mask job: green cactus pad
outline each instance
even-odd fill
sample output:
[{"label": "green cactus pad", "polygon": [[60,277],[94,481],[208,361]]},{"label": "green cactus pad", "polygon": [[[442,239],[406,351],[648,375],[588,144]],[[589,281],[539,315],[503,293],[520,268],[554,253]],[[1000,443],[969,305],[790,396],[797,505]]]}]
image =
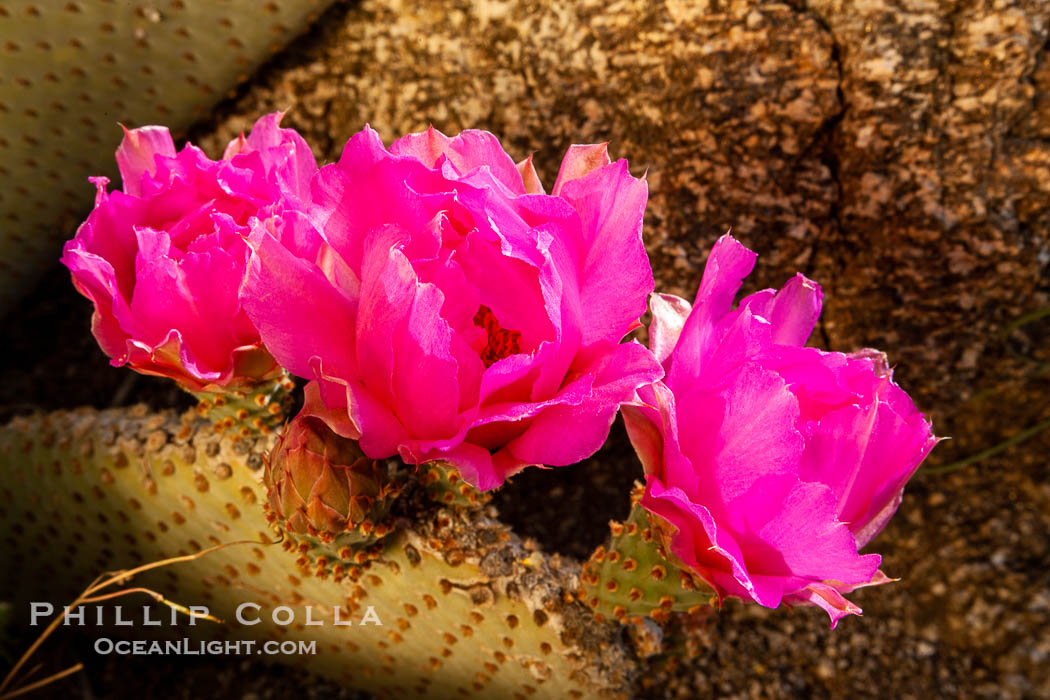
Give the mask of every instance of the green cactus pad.
[{"label": "green cactus pad", "polygon": [[713,603],[713,591],[697,576],[681,566],[667,550],[659,534],[660,525],[653,522],[655,518],[639,504],[641,486],[636,486],[632,498],[632,509],[625,523],[610,522],[611,536],[607,545],[599,546],[585,564],[581,576],[582,596],[599,615],[612,617],[623,622],[641,623],[640,618],[647,617],[662,623],[667,621],[671,612],[697,613],[702,607]]},{"label": "green cactus pad", "polygon": [[420,465],[417,469],[418,478],[424,486],[427,496],[435,502],[450,506],[455,505],[466,507],[472,507],[487,503],[491,497],[486,493],[480,491],[465,481],[456,468],[446,462],[435,461]]},{"label": "green cactus pad", "polygon": [[[420,495],[420,509],[401,512],[397,527],[366,560],[351,570],[280,543],[263,514],[262,455],[272,447],[273,436],[247,438],[216,432],[194,413],[150,415],[140,408],[129,411],[83,410],[17,419],[0,430],[0,522],[8,571],[20,572],[0,581],[0,598],[13,601],[16,614],[27,615],[29,601],[51,601],[58,610],[99,574],[231,542],[246,542],[134,578],[133,586],[148,586],[182,605],[206,605],[225,625],[168,628],[177,636],[210,631],[231,640],[316,641],[316,655],[262,657],[298,665],[384,696],[548,698],[622,696],[637,673],[637,662],[615,623],[602,623],[570,593],[579,587],[578,564],[528,549],[484,507],[441,506]],[[235,619],[237,605],[248,602],[261,606],[250,611],[261,623],[243,627]],[[295,611],[293,625],[274,624],[270,615],[283,604]],[[139,639],[155,628],[127,627]],[[334,610],[352,626],[334,625]],[[307,625],[306,606],[312,606],[311,619],[323,624]],[[360,624],[372,615],[383,625]]]},{"label": "green cactus pad", "polygon": [[277,431],[285,419],[292,400],[293,380],[283,371],[281,376],[263,383],[249,390],[220,393],[204,392],[190,392],[198,401],[194,410],[201,417],[211,423],[216,434],[227,432],[242,437],[256,437]]},{"label": "green cactus pad", "polygon": [[71,237],[79,220],[90,208],[94,192],[86,178],[91,175],[116,175],[113,154],[122,136],[117,122],[127,125],[166,124],[179,131],[201,118],[237,84],[246,80],[263,62],[306,28],[333,0],[227,0],[223,2],[176,0],[136,3],[95,0],[0,0],[0,119],[0,316],[59,255],[63,241]]}]

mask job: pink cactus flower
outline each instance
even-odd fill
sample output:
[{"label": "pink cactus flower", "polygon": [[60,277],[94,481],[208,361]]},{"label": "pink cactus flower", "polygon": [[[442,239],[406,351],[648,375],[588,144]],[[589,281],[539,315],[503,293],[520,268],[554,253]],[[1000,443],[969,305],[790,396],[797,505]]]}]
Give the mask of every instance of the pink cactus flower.
[{"label": "pink cactus flower", "polygon": [[127,365],[142,373],[171,377],[192,391],[236,388],[271,376],[279,371],[237,298],[249,252],[245,239],[251,220],[276,216],[286,209],[305,208],[316,163],[306,143],[294,130],[279,128],[280,113],[261,117],[246,139],[243,135],[230,143],[222,160],[214,162],[192,144],[176,152],[171,135],[165,127],[150,126],[126,131],[116,155],[124,191],[107,192],[107,178],[92,178],[98,190],[94,210],[66,245],[62,261],[70,270],[77,289],[95,304],[92,332],[114,366]]},{"label": "pink cactus flower", "polygon": [[734,310],[733,302],[743,280],[751,271],[757,256],[727,234],[713,246],[694,305],[672,295],[652,296],[651,348],[667,373],[663,380],[640,390],[638,405],[623,407],[628,432],[647,473],[642,505],[662,519],[671,552],[712,586],[717,593],[776,608],[781,602],[817,604],[829,612],[833,627],[842,616],[861,612],[842,595],[858,587],[887,582],[878,555],[858,553],[883,527],[900,504],[903,486],[937,442],[927,421],[897,384],[882,354],[871,350],[851,355],[804,347],[820,314],[822,295],[818,285],[799,274],[778,290],[764,290],[744,298]]},{"label": "pink cactus flower", "polygon": [[313,215],[257,226],[243,301],[271,353],[293,373],[309,378],[306,412],[323,417],[339,434],[359,440],[365,454],[376,459],[398,454],[410,464],[446,459],[477,487],[489,490],[526,465],[569,465],[595,452],[606,438],[619,403],[662,374],[650,352],[636,342],[620,344],[642,313],[654,280],[640,234],[648,186],[628,173],[626,161],[610,162],[604,146],[574,146],[566,156],[552,194],[546,196],[529,159],[516,165],[491,133],[471,130],[450,138],[433,129],[401,138],[387,150],[376,133],[368,127],[349,140],[338,163],[321,168],[313,183]]}]

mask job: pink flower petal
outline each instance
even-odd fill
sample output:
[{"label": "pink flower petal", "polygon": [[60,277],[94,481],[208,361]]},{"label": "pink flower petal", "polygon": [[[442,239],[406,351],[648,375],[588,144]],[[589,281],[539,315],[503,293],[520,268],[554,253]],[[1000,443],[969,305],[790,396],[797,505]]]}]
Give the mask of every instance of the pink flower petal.
[{"label": "pink flower petal", "polygon": [[356,322],[358,368],[362,382],[377,399],[393,409],[409,433],[415,437],[434,439],[455,434],[459,404],[458,365],[450,353],[451,329],[440,314],[444,294],[435,286],[420,282],[409,261],[398,247],[398,243],[406,234],[395,226],[377,230],[368,246],[361,273],[362,294]]},{"label": "pink flower petal", "polygon": [[615,346],[610,352],[602,352],[576,371],[582,376],[593,378],[589,393],[581,403],[568,402],[552,405],[539,413],[524,434],[512,441],[509,446],[516,456],[527,463],[561,466],[577,462],[588,457],[598,450],[607,437],[619,405],[629,400],[637,388],[652,383],[663,373],[650,353],[638,343],[627,343]]},{"label": "pink flower petal", "polygon": [[548,307],[548,296],[544,295],[540,271],[533,261],[543,258],[536,252],[534,238],[531,249],[519,245],[517,239],[506,240],[495,236],[489,237],[476,232],[456,252],[454,258],[478,292],[481,303],[491,309],[501,326],[522,333],[522,346],[531,349],[536,348],[545,340],[553,340],[556,331],[552,309]]},{"label": "pink flower petal", "polygon": [[279,127],[284,112],[274,112],[258,118],[246,140],[243,135],[230,142],[223,156],[224,160],[235,161],[235,157],[255,152],[260,154],[263,168],[273,176],[282,187],[284,193],[293,195],[304,201],[309,199],[311,179],[317,170],[316,160],[306,142],[296,130]]},{"label": "pink flower petal", "polygon": [[795,577],[811,581],[838,580],[850,584],[860,584],[870,581],[878,569],[880,557],[874,554],[858,555],[855,539],[847,526],[836,518],[836,501],[830,490],[824,484],[801,482],[792,476],[772,475],[756,480],[751,488],[736,499],[732,507],[733,517],[727,525],[747,553],[747,564],[749,571],[772,576]]},{"label": "pink flower petal", "polygon": [[170,241],[166,234],[142,227],[136,230],[139,239],[136,275],[138,279],[130,305],[131,314],[139,321],[142,334],[140,339],[151,345],[159,345],[172,329],[178,329],[189,365],[200,364],[222,373],[232,368],[232,352],[234,348],[254,342],[257,338],[253,332],[246,335],[238,334],[235,320],[239,313],[238,293],[243,266],[236,257],[219,248],[200,253],[185,253],[177,263],[169,254]]},{"label": "pink flower petal", "polygon": [[688,301],[672,294],[653,293],[650,297],[652,320],[649,328],[650,348],[659,362],[663,363],[671,356],[672,352],[677,344],[685,323],[692,308]]},{"label": "pink flower petal", "polygon": [[336,433],[352,439],[359,439],[362,452],[374,459],[384,459],[398,454],[399,446],[408,442],[410,438],[405,428],[391,410],[376,398],[358,382],[351,382],[328,375],[320,358],[311,360],[312,374],[317,380],[307,385],[307,402],[304,406],[304,413],[309,407],[309,414],[321,417]]},{"label": "pink flower petal", "polygon": [[861,608],[844,598],[838,590],[831,586],[817,582],[811,584],[804,589],[795,593],[791,597],[792,602],[802,602],[821,607],[828,613],[831,619],[830,628],[834,629],[842,618],[852,615],[860,616],[862,612]]},{"label": "pink flower petal", "polygon": [[396,159],[387,152],[377,133],[367,126],[348,141],[338,162],[321,168],[312,183],[313,215],[319,230],[352,269],[360,270],[365,242],[369,232],[376,227],[395,224],[408,231],[418,231],[426,228],[436,213],[409,185],[409,181],[424,176],[433,179],[423,164],[413,158]]},{"label": "pink flower petal", "polygon": [[[247,267],[241,299],[245,311],[258,330],[265,345],[284,367],[301,376],[312,377],[311,360],[316,357],[321,358],[329,371],[337,376],[353,374],[355,365],[355,313],[356,299],[349,299],[329,283],[321,269],[308,260],[296,256],[260,223],[254,229],[251,237],[252,253]],[[316,235],[305,217],[289,215],[280,222],[280,236],[307,239]],[[287,228],[295,228],[295,233],[288,232]]]},{"label": "pink flower petal", "polygon": [[563,160],[552,192],[553,196],[560,196],[563,187],[570,182],[584,177],[594,171],[610,164],[610,159],[608,155],[608,142],[599,144],[583,144],[570,146]]},{"label": "pink flower petal", "polygon": [[533,164],[533,156],[531,153],[527,158],[517,163],[517,169],[522,179],[526,193],[531,194],[544,194],[546,193]]},{"label": "pink flower petal", "polygon": [[[466,481],[482,491],[493,489],[501,485],[507,477],[506,470],[497,468],[493,456],[489,450],[469,443],[463,443],[448,451],[436,452],[420,461],[428,461],[439,460],[447,462],[455,466]],[[410,456],[408,461],[415,462],[416,458]]]},{"label": "pink flower petal", "polygon": [[677,375],[696,376],[712,354],[711,349],[719,341],[718,324],[730,311],[735,297],[744,279],[753,269],[757,256],[726,233],[715,243],[708,260],[693,307],[680,335],[671,372],[670,381],[676,381]]},{"label": "pink flower petal", "polygon": [[157,126],[148,126],[129,130],[123,127],[124,136],[116,152],[116,159],[121,175],[124,193],[138,197],[142,192],[141,185],[144,177],[153,175],[157,170],[156,156],[173,157],[177,154],[168,128]]},{"label": "pink flower petal", "polygon": [[586,300],[587,311],[581,320],[583,346],[602,341],[619,341],[646,310],[645,302],[654,285],[652,272],[642,238],[642,221],[648,194],[646,182],[630,176],[624,159],[562,184],[561,196],[578,210],[582,223],[581,260],[579,276],[581,285],[580,298]]},{"label": "pink flower petal", "polygon": [[649,407],[628,404],[621,406],[621,411],[628,436],[633,447],[637,453],[645,473],[659,475],[662,470],[664,445],[664,439],[660,427],[659,414]]},{"label": "pink flower petal", "polygon": [[798,273],[778,291],[773,302],[769,320],[772,325],[772,342],[785,345],[805,345],[820,315],[823,295],[820,286]]},{"label": "pink flower petal", "polygon": [[[831,484],[838,496],[840,517],[859,532],[869,523],[877,518],[884,525],[888,517],[883,511],[898,495],[903,487],[936,443],[928,424],[921,420],[911,423],[902,418],[886,403],[876,400],[864,408],[848,407],[829,414],[818,423],[807,448],[803,473],[808,478]],[[868,538],[877,533],[869,531]]]},{"label": "pink flower petal", "polygon": [[647,510],[665,519],[675,530],[671,545],[672,552],[713,587],[720,599],[728,595],[772,605],[779,601],[779,591],[772,591],[770,596],[763,590],[757,590],[743,564],[743,553],[730,533],[721,531],[713,516],[705,506],[695,503],[678,487],[664,485],[659,478],[647,475],[645,492],[641,502]]},{"label": "pink flower petal", "polygon": [[103,351],[111,357],[115,366],[121,366],[126,360],[125,353],[128,334],[137,330],[137,322],[130,320],[131,328],[126,331],[120,319],[131,319],[130,310],[119,288],[115,273],[110,263],[101,256],[88,252],[78,245],[76,238],[66,244],[62,262],[70,269],[76,289],[94,303],[95,308],[92,317],[92,332]]},{"label": "pink flower petal", "polygon": [[[678,427],[683,454],[690,455],[694,472],[701,476],[701,487],[717,492],[726,504],[751,488],[758,478],[775,474],[795,476],[804,447],[803,437],[794,426],[798,414],[797,401],[781,378],[757,365],[749,364],[738,369],[724,391],[696,390],[676,395]],[[673,474],[669,474],[670,483],[680,483]]]},{"label": "pink flower petal", "polygon": [[456,175],[463,177],[480,168],[488,169],[495,180],[514,194],[522,194],[526,192],[522,177],[513,161],[503,149],[498,139],[488,131],[469,129],[450,139],[431,125],[427,131],[405,135],[390,145],[390,153],[400,156],[413,156],[429,168],[440,167],[442,157],[452,166]]}]

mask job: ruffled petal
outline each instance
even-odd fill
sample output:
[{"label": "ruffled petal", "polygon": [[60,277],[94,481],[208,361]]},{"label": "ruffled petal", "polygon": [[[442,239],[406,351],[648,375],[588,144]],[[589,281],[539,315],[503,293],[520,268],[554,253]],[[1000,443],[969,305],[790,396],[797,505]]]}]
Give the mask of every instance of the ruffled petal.
[{"label": "ruffled petal", "polygon": [[572,402],[556,403],[539,412],[524,434],[510,442],[509,447],[516,456],[527,463],[557,466],[572,464],[588,457],[599,449],[607,437],[620,403],[630,400],[638,388],[651,383],[661,376],[662,371],[651,354],[639,343],[626,343],[596,354],[575,371],[591,381],[589,394],[579,403]]},{"label": "ruffled petal", "polygon": [[756,480],[750,489],[733,500],[732,516],[726,524],[746,551],[748,570],[768,576],[794,577],[811,581],[836,580],[855,585],[870,581],[878,568],[881,559],[877,554],[860,555],[854,538],[847,525],[836,518],[836,501],[829,488],[822,484],[806,483],[785,475],[772,475]]},{"label": "ruffled petal", "polygon": [[608,142],[599,144],[583,144],[570,146],[564,157],[552,192],[553,196],[561,196],[562,188],[568,183],[586,176],[595,170],[605,167],[611,163],[608,153]]},{"label": "ruffled petal", "polygon": [[216,247],[198,252],[186,252],[177,261],[170,255],[170,240],[166,234],[146,228],[138,228],[139,252],[136,265],[137,282],[130,306],[131,312],[141,325],[139,339],[148,344],[158,344],[173,329],[178,329],[190,366],[203,368],[206,372],[228,374],[232,368],[234,348],[258,342],[258,336],[250,325],[238,322],[241,312],[238,300],[238,293],[243,276],[243,265],[240,253]]},{"label": "ruffled petal", "polygon": [[533,156],[531,153],[527,158],[517,163],[517,169],[522,179],[525,192],[529,194],[545,194],[545,190],[533,164]]},{"label": "ruffled petal", "polygon": [[448,451],[436,451],[427,456],[418,459],[403,453],[403,457],[408,456],[411,462],[421,462],[437,460],[448,462],[458,469],[463,478],[480,490],[485,491],[498,487],[503,483],[507,477],[506,470],[498,468],[490,451],[479,446],[468,443],[463,443]]},{"label": "ruffled petal", "polygon": [[665,486],[656,476],[646,475],[646,487],[641,503],[646,509],[664,519],[674,530],[671,537],[671,552],[688,566],[713,588],[720,600],[728,595],[758,602],[773,600],[755,587],[744,565],[743,553],[729,532],[723,532],[708,509],[702,505],[695,503],[679,488]]},{"label": "ruffled petal", "polygon": [[843,597],[841,593],[834,587],[820,582],[816,582],[791,595],[788,602],[811,604],[820,607],[828,613],[831,620],[830,626],[833,630],[842,618],[852,615],[860,616],[862,612],[861,608]]},{"label": "ruffled petal", "polygon": [[772,326],[771,341],[776,344],[801,346],[805,344],[813,330],[821,312],[823,295],[819,285],[798,273],[777,292],[770,311],[769,320]]},{"label": "ruffled petal", "polygon": [[396,227],[386,227],[375,232],[368,246],[361,273],[361,299],[356,327],[357,339],[357,366],[362,382],[370,392],[392,409],[413,437],[434,439],[456,434],[459,409],[458,365],[451,353],[451,329],[440,313],[444,300],[443,294],[435,285],[420,282],[410,262],[399,248],[399,242],[407,235]]},{"label": "ruffled petal", "polygon": [[688,301],[675,295],[659,293],[655,293],[650,296],[650,303],[652,318],[649,328],[650,348],[659,362],[663,363],[671,356],[672,352],[677,344],[685,323],[692,309]]},{"label": "ruffled petal", "polygon": [[654,286],[652,271],[642,238],[642,221],[648,194],[647,183],[631,176],[623,159],[562,184],[560,195],[576,209],[582,222],[582,233],[579,275],[581,299],[585,300],[586,310],[581,320],[582,344],[586,346],[596,342],[619,341],[646,311],[646,300]]},{"label": "ruffled petal", "polygon": [[664,438],[661,428],[660,414],[650,406],[628,404],[621,406],[620,410],[629,439],[640,460],[645,474],[658,474],[662,471]]},{"label": "ruffled petal", "polygon": [[142,181],[144,177],[152,176],[157,170],[156,156],[171,158],[177,154],[168,128],[160,126],[147,126],[129,130],[123,127],[124,136],[116,152],[116,158],[125,193],[134,196],[140,196],[142,192]]},{"label": "ruffled petal", "polygon": [[269,350],[286,369],[302,377],[312,377],[311,360],[316,357],[322,359],[327,370],[337,376],[354,376],[356,299],[348,298],[329,282],[321,269],[311,261],[297,256],[277,238],[303,239],[302,246],[316,245],[315,250],[326,244],[311,237],[319,237],[304,216],[288,215],[278,222],[277,234],[271,233],[264,222],[257,223],[250,237],[251,253],[241,294],[241,303]]},{"label": "ruffled petal", "polygon": [[296,130],[279,127],[284,112],[275,112],[262,116],[255,122],[247,139],[242,135],[229,143],[223,156],[223,160],[234,160],[236,156],[256,152],[260,155],[263,168],[275,178],[284,192],[305,201],[310,197],[310,182],[317,169],[316,160],[307,143]]},{"label": "ruffled petal", "polygon": [[[374,228],[387,225],[397,225],[409,232],[424,230],[440,209],[439,203],[426,201],[417,193],[429,180],[439,191],[450,191],[442,179],[413,157],[396,158],[387,152],[377,133],[367,126],[348,141],[338,162],[321,168],[312,182],[312,214],[320,231],[351,268],[357,271],[361,268],[366,237]],[[420,186],[414,190],[412,183]]]},{"label": "ruffled petal", "polygon": [[514,162],[502,147],[497,137],[487,131],[472,129],[464,130],[451,139],[430,125],[427,131],[405,135],[390,145],[390,153],[400,156],[413,156],[429,168],[440,168],[443,161],[451,165],[455,176],[464,177],[478,169],[488,169],[494,179],[512,195],[526,194],[523,178]]},{"label": "ruffled petal", "polygon": [[316,383],[312,383],[316,388],[307,394],[309,413],[322,418],[334,432],[352,439],[359,439],[361,450],[372,459],[384,459],[398,454],[399,447],[411,439],[395,414],[359,382],[346,380],[328,375],[320,358],[314,358],[311,363]]},{"label": "ruffled petal", "polygon": [[[727,507],[732,500],[748,490],[761,477],[775,474],[795,476],[804,447],[803,437],[795,427],[798,411],[796,399],[778,375],[750,363],[737,370],[727,388],[719,392],[700,389],[676,395],[678,432],[683,453],[690,456],[693,471],[699,476],[703,488],[716,497]],[[668,485],[679,485],[675,474],[667,473]]]},{"label": "ruffled petal", "polygon": [[122,326],[115,306],[120,308],[119,317],[130,320],[131,315],[119,286],[116,274],[111,263],[103,257],[84,249],[80,240],[74,239],[66,243],[61,261],[70,270],[73,282],[79,292],[93,302],[92,332],[103,351],[112,358],[122,357],[129,335],[137,330],[137,324],[127,330]]},{"label": "ruffled petal", "polygon": [[[864,531],[865,543],[879,531],[893,512],[886,513],[887,507],[898,500],[903,487],[936,443],[928,423],[921,419],[911,422],[899,416],[888,403],[875,399],[865,407],[851,406],[829,413],[817,423],[807,445],[802,474],[804,478],[829,484],[837,496],[840,517],[859,533]],[[875,522],[874,532],[866,526]]]},{"label": "ruffled petal", "polygon": [[757,256],[726,233],[715,243],[707,262],[693,308],[680,334],[668,380],[672,387],[680,381],[685,386],[704,369],[713,355],[713,347],[720,341],[719,324],[732,308],[733,301],[744,279],[753,269]]},{"label": "ruffled petal", "polygon": [[543,341],[555,339],[554,310],[548,306],[549,295],[544,295],[540,266],[545,264],[542,254],[536,251],[536,237],[528,245],[516,238],[505,239],[494,233],[479,232],[473,234],[455,252],[453,258],[476,289],[481,303],[491,309],[503,328],[520,332],[522,336],[522,347],[529,350],[538,348]]}]

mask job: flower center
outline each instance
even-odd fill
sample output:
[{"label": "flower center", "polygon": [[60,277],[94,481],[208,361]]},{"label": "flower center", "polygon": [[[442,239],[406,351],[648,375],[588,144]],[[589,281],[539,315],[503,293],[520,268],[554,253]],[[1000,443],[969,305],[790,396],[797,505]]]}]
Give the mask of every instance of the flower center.
[{"label": "flower center", "polygon": [[521,335],[519,331],[505,329],[501,327],[494,313],[486,305],[481,305],[473,320],[475,325],[485,330],[487,337],[487,344],[479,350],[479,355],[485,365],[486,369],[499,360],[521,351]]}]

